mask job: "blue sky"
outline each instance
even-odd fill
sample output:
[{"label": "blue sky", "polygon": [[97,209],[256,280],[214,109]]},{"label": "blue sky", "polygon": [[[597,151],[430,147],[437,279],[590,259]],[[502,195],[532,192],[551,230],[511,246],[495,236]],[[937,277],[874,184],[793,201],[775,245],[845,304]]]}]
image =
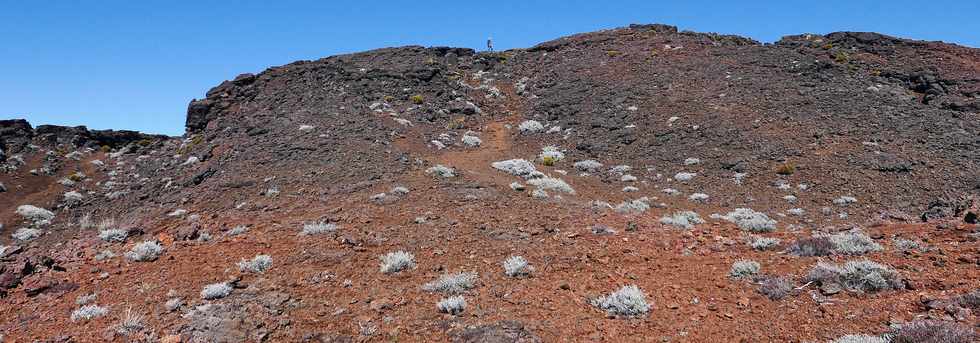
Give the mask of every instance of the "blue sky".
[{"label": "blue sky", "polygon": [[226,1],[40,1],[0,0],[0,118],[26,118],[34,124],[86,125],[92,128],[130,129],[175,135],[182,135],[186,104],[222,81],[244,72],[258,72],[270,66],[381,47],[417,44],[468,47],[483,50],[488,35],[493,37],[497,50],[526,47],[568,34],[629,25],[633,23],[664,23],[695,31],[738,34],[769,43],[789,34],[843,31],[874,31],[909,38],[946,41],[980,48],[980,1],[746,1],[738,4],[715,1],[489,1]]}]

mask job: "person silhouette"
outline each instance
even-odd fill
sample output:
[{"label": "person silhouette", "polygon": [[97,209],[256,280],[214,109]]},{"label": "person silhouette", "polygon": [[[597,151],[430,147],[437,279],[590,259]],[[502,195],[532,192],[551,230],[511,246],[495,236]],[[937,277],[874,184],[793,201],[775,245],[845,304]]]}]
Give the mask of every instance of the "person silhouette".
[{"label": "person silhouette", "polygon": [[492,52],[493,52],[492,37],[489,37],[487,40],[487,46],[489,51]]}]

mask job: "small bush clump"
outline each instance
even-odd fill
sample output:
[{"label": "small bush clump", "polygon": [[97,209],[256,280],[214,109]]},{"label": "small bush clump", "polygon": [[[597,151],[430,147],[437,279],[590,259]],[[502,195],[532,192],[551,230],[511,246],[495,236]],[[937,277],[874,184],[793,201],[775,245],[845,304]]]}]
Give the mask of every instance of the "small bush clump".
[{"label": "small bush clump", "polygon": [[702,224],[705,222],[696,212],[690,211],[679,211],[670,216],[665,216],[660,219],[660,223],[686,229],[690,229],[697,224]]},{"label": "small bush clump", "polygon": [[406,195],[411,192],[410,191],[407,187],[401,186],[396,186],[391,189],[390,192],[391,193],[395,195],[402,196]]},{"label": "small bush clump", "polygon": [[82,194],[76,191],[69,191],[64,194],[63,197],[64,202],[67,206],[71,207],[79,204],[83,201],[84,197]]},{"label": "small bush clump", "polygon": [[233,228],[227,232],[227,235],[232,236],[234,236],[246,233],[248,231],[248,227],[244,225],[240,225]]},{"label": "small bush clump", "polygon": [[971,292],[953,298],[953,302],[958,306],[970,309],[974,311],[980,311],[980,288]]},{"label": "small bush clump", "polygon": [[753,236],[749,241],[749,245],[755,250],[768,250],[778,246],[781,241],[777,238],[773,238],[757,236]]},{"label": "small bush clump", "polygon": [[534,186],[541,190],[548,191],[554,190],[570,194],[575,194],[575,190],[569,185],[567,183],[560,179],[549,177],[543,177],[528,180],[527,183]]},{"label": "small bush clump", "polygon": [[628,317],[636,317],[648,314],[651,308],[646,299],[646,294],[635,285],[627,285],[614,292],[606,296],[602,296],[591,300],[591,304],[596,307],[609,313],[607,314]]},{"label": "small bush clump", "polygon": [[837,338],[830,343],[889,343],[890,341],[887,336],[878,336],[858,334],[856,335],[847,335]]},{"label": "small bush clump", "polygon": [[431,167],[426,170],[426,174],[434,175],[443,178],[451,178],[456,176],[456,172],[455,169],[441,165],[437,165],[432,167]]},{"label": "small bush clump", "polygon": [[314,235],[334,233],[337,229],[337,225],[332,223],[324,222],[316,222],[312,223],[305,223],[302,230],[301,235]]},{"label": "small bush clump", "polygon": [[642,213],[650,209],[650,206],[646,198],[640,198],[642,199],[627,200],[619,204],[615,207],[615,211],[620,213],[627,214],[629,213],[636,214]]},{"label": "small bush clump", "polygon": [[108,308],[96,305],[86,305],[72,312],[70,317],[73,322],[80,321],[86,321],[94,319],[100,317],[105,316],[108,312]]},{"label": "small bush clump", "polygon": [[156,260],[163,252],[163,247],[159,242],[153,241],[145,241],[135,245],[132,249],[124,254],[127,259],[138,262],[147,262]]},{"label": "small bush clump", "polygon": [[380,271],[385,274],[391,274],[415,267],[414,255],[404,251],[397,251],[386,254],[380,257]]},{"label": "small bush clump", "polygon": [[538,132],[544,130],[544,126],[540,122],[533,120],[528,120],[519,124],[518,128],[520,132],[525,133],[533,133]]},{"label": "small bush clump", "polygon": [[538,172],[532,162],[522,159],[511,159],[509,160],[503,160],[490,163],[493,168],[518,177],[529,178]]},{"label": "small bush clump", "polygon": [[81,295],[77,297],[75,303],[80,306],[82,305],[86,305],[93,302],[97,299],[97,294],[95,293],[90,293],[92,294],[87,294]]},{"label": "small bush clump", "polygon": [[792,282],[789,278],[783,277],[767,277],[761,281],[758,291],[759,293],[764,295],[771,300],[779,300],[794,293],[794,287]]},{"label": "small bush clump", "polygon": [[15,232],[11,234],[11,237],[16,240],[23,241],[28,241],[40,237],[42,232],[40,230],[31,228],[18,228]]},{"label": "small bush clump", "polygon": [[842,265],[825,262],[820,262],[811,269],[805,281],[817,283],[821,285],[836,284],[847,290],[855,292],[873,293],[881,291],[905,288],[899,273],[887,266],[866,260],[849,261]]},{"label": "small bush clump", "polygon": [[470,135],[463,135],[461,139],[461,142],[465,145],[469,147],[479,147],[482,143],[482,139],[476,136]]},{"label": "small bush clump", "polygon": [[167,311],[168,312],[172,312],[178,309],[184,305],[184,303],[183,299],[174,297],[170,299],[166,302],[164,306]]},{"label": "small bush clump", "polygon": [[720,218],[736,224],[742,230],[753,232],[770,232],[775,230],[777,222],[769,218],[766,214],[746,208],[736,208],[735,210]]},{"label": "small bush clump", "polygon": [[512,277],[524,277],[528,276],[534,272],[534,267],[530,265],[526,259],[521,256],[511,256],[503,262],[503,265],[506,275]]},{"label": "small bush clump", "polygon": [[542,148],[542,152],[539,154],[539,158],[544,165],[551,166],[565,158],[565,154],[561,152],[559,148],[554,146],[547,146]]},{"label": "small bush clump", "polygon": [[741,260],[734,262],[728,275],[733,278],[741,278],[754,275],[758,273],[761,268],[761,266],[758,262],[749,260]]},{"label": "small bush clump", "polygon": [[978,338],[973,329],[968,326],[954,322],[930,320],[919,320],[904,325],[895,332],[891,339],[891,343],[966,343],[973,342]]},{"label": "small bush clump", "polygon": [[693,179],[696,175],[696,173],[682,172],[675,174],[674,179],[678,181],[685,182]]},{"label": "small bush clump", "polygon": [[602,168],[603,164],[595,160],[583,160],[581,161],[576,161],[573,165],[576,169],[582,172],[595,172]]},{"label": "small bush clump", "polygon": [[882,250],[881,246],[873,241],[867,234],[858,229],[838,233],[828,236],[829,240],[834,244],[834,251],[839,254],[848,255],[862,255],[870,252],[874,252]]},{"label": "small bush clump", "polygon": [[452,296],[442,299],[437,303],[437,307],[440,312],[455,315],[462,313],[465,309],[467,305],[466,300],[460,295]]},{"label": "small bush clump", "polygon": [[106,218],[102,220],[101,220],[96,227],[100,230],[117,229],[118,227],[114,218]]},{"label": "small bush clump", "polygon": [[897,237],[893,239],[893,244],[897,250],[902,252],[914,250],[922,250],[924,245],[916,241]]},{"label": "small bush clump", "polygon": [[851,196],[842,196],[832,200],[833,204],[840,206],[846,206],[850,204],[858,202],[856,198]]},{"label": "small bush clump", "polygon": [[709,195],[702,193],[692,193],[694,194],[689,195],[688,199],[691,201],[696,202],[705,202],[709,199]]},{"label": "small bush clump", "polygon": [[80,218],[78,222],[79,227],[82,229],[88,229],[93,227],[94,225],[93,220],[92,222],[91,214],[86,214]]},{"label": "small bush clump", "polygon": [[474,287],[478,276],[477,273],[471,272],[458,272],[460,273],[444,274],[437,279],[422,286],[423,290],[431,292],[438,292],[446,294],[459,294]]},{"label": "small bush clump", "polygon": [[109,242],[123,242],[128,238],[128,233],[126,230],[118,229],[104,229],[99,232],[98,236],[102,241]]},{"label": "small bush clump", "polygon": [[137,333],[141,331],[145,328],[144,320],[144,316],[138,312],[134,312],[130,309],[128,309],[118,325],[116,325],[116,332],[125,336]]},{"label": "small bush clump", "polygon": [[94,257],[97,261],[101,261],[106,260],[112,258],[113,258],[117,255],[114,252],[108,249],[105,249],[94,256]]},{"label": "small bush clump", "polygon": [[242,272],[262,273],[268,269],[272,266],[273,260],[270,255],[256,255],[253,259],[249,260],[242,259],[237,265]]},{"label": "small bush clump", "polygon": [[830,255],[834,252],[835,246],[827,236],[818,236],[814,237],[804,238],[797,241],[788,248],[788,252],[796,256],[806,257],[819,256],[826,256]]},{"label": "small bush clump", "polygon": [[16,208],[15,212],[25,218],[33,222],[37,223],[49,221],[53,219],[55,215],[53,212],[33,205],[21,205]]},{"label": "small bush clump", "polygon": [[802,216],[805,214],[805,210],[801,208],[793,208],[788,210],[787,209],[787,213],[791,215],[798,216]]},{"label": "small bush clump", "polygon": [[632,167],[628,165],[616,165],[609,169],[609,173],[614,174],[622,175],[631,171]]},{"label": "small bush clump", "polygon": [[536,189],[531,192],[531,196],[536,199],[545,199],[549,197],[548,193],[545,191],[541,189]]},{"label": "small bush clump", "polygon": [[222,282],[218,283],[210,284],[203,288],[200,294],[202,299],[211,300],[223,298],[231,294],[233,287],[227,282]]}]

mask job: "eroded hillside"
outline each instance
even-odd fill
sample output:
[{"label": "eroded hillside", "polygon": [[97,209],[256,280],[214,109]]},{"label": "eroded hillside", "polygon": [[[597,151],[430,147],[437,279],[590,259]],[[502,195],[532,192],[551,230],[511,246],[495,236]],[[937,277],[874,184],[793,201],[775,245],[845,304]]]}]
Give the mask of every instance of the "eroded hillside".
[{"label": "eroded hillside", "polygon": [[685,32],[663,25],[640,25],[561,38],[529,48],[492,53],[453,48],[400,47],[298,62],[226,81],[189,105],[183,138],[0,122],[0,216],[3,226],[0,241],[0,332],[12,341],[465,341],[830,341],[848,334],[915,336],[943,332],[964,339],[976,328],[980,280],[976,198],[980,184],[980,50],[936,42],[913,41],[869,33],[790,36],[770,45],[735,36]]}]

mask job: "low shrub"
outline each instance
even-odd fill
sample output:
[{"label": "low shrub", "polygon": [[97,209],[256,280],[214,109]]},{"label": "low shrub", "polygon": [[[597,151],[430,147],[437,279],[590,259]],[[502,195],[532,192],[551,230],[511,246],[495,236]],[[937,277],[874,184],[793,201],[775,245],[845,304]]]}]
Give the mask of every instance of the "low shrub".
[{"label": "low shrub", "polygon": [[897,237],[893,239],[893,244],[897,250],[902,252],[914,250],[923,250],[923,245],[917,241],[900,238]]},{"label": "low shrub", "polygon": [[842,196],[832,200],[833,204],[840,206],[846,206],[850,204],[858,202],[856,198],[851,196]]},{"label": "low shrub", "polygon": [[881,291],[903,289],[904,284],[898,272],[888,266],[866,260],[849,261],[841,265],[825,262],[818,262],[809,272],[806,281],[818,283],[819,285],[836,284],[847,290],[855,292],[873,293]]},{"label": "low shrub", "polygon": [[89,304],[93,302],[97,299],[97,294],[95,293],[90,293],[92,294],[87,294],[81,295],[77,297],[75,303],[80,306]]},{"label": "low shrub", "polygon": [[465,309],[467,305],[466,300],[462,296],[458,295],[456,296],[452,296],[442,299],[437,303],[437,307],[440,312],[455,315],[462,313]]},{"label": "low shrub", "polygon": [[749,260],[741,260],[734,262],[728,275],[733,278],[741,278],[751,276],[756,274],[761,270],[761,266],[758,262]]},{"label": "low shrub", "polygon": [[575,194],[575,190],[569,185],[567,183],[560,179],[549,177],[544,177],[542,178],[531,179],[527,181],[527,183],[536,187],[539,189],[547,191],[553,190],[562,192],[570,194]]},{"label": "low shrub", "polygon": [[645,315],[650,312],[651,307],[646,300],[646,294],[635,285],[627,285],[605,296],[598,297],[591,300],[591,304],[596,307],[609,313],[607,314],[628,317],[636,317]]},{"label": "low shrub", "polygon": [[162,253],[164,249],[160,243],[155,241],[144,241],[133,246],[132,249],[124,254],[127,259],[138,262],[147,262],[156,260]]},{"label": "low shrub", "polygon": [[213,300],[223,298],[229,296],[233,290],[233,287],[229,283],[225,282],[216,283],[207,285],[203,288],[200,294],[202,299],[209,300]]},{"label": "low shrub", "polygon": [[848,255],[862,255],[870,252],[874,252],[882,250],[881,246],[873,241],[869,236],[859,229],[855,229],[845,232],[841,232],[828,236],[829,240],[834,244],[834,251],[839,254]]},{"label": "low shrub", "polygon": [[636,214],[642,213],[650,209],[649,201],[644,198],[640,198],[642,199],[628,200],[623,202],[619,204],[615,207],[615,211],[620,213],[627,214],[629,213]]},{"label": "low shrub", "polygon": [[702,193],[692,193],[694,194],[689,195],[688,199],[691,201],[696,202],[705,202],[709,199],[709,195]]},{"label": "low shrub", "polygon": [[132,335],[141,331],[145,328],[144,320],[144,316],[138,312],[134,312],[128,308],[123,317],[116,326],[116,332],[124,336]]},{"label": "low shrub", "polygon": [[525,133],[533,133],[538,132],[544,130],[544,126],[540,122],[533,120],[528,120],[519,124],[518,128],[520,132]]},{"label": "low shrub", "polygon": [[753,232],[770,232],[775,230],[777,222],[769,218],[766,214],[747,208],[736,208],[735,210],[720,218],[736,224],[742,230]]},{"label": "low shrub", "polygon": [[803,257],[822,256],[827,256],[833,254],[835,247],[834,243],[826,236],[819,236],[817,237],[812,237],[800,239],[788,248],[789,253],[794,255]]},{"label": "low shrub", "polygon": [[679,211],[681,212],[676,212],[670,216],[665,216],[660,219],[660,223],[686,229],[690,229],[697,224],[702,224],[705,222],[696,212],[690,211]]},{"label": "low shrub", "polygon": [[16,208],[15,213],[33,222],[37,223],[44,222],[52,220],[55,216],[54,212],[32,205],[21,205]]},{"label": "low shrub", "polygon": [[523,277],[530,276],[534,272],[535,268],[529,264],[527,260],[521,256],[511,256],[503,262],[503,267],[506,275],[512,277]]},{"label": "low shrub", "polygon": [[171,298],[166,302],[164,306],[167,311],[167,312],[171,312],[175,311],[184,305],[184,303],[183,299],[179,298]]},{"label": "low shrub", "polygon": [[71,313],[70,318],[73,322],[82,321],[87,321],[104,316],[109,312],[108,308],[102,306],[94,305],[85,305]]},{"label": "low shrub", "polygon": [[332,223],[324,222],[315,222],[311,223],[305,223],[302,230],[301,235],[314,235],[334,233],[337,229],[337,225]]},{"label": "low shrub", "polygon": [[31,228],[20,228],[10,235],[12,238],[21,241],[28,241],[36,238],[41,236],[42,232],[40,230]]},{"label": "low shrub", "polygon": [[498,161],[490,163],[492,168],[499,170],[508,173],[508,174],[520,177],[527,178],[536,173],[537,171],[533,163],[523,159],[511,159],[509,160]]},{"label": "low shrub", "polygon": [[758,292],[764,295],[771,300],[780,300],[794,293],[795,290],[792,282],[789,278],[783,277],[767,277],[762,280],[758,288]]},{"label": "low shrub", "polygon": [[125,242],[128,236],[128,232],[126,230],[118,229],[104,229],[99,232],[98,236],[102,241],[109,242]]},{"label": "low shrub", "polygon": [[386,254],[380,257],[380,271],[385,274],[391,274],[415,267],[414,255],[404,251],[397,251]]},{"label": "low shrub", "polygon": [[685,182],[693,179],[697,174],[695,173],[684,172],[680,172],[680,173],[675,174],[674,179],[678,181]]},{"label": "low shrub", "polygon": [[432,167],[431,167],[426,170],[426,174],[434,175],[443,178],[451,178],[456,176],[456,172],[455,169],[441,165],[437,165]]},{"label": "low shrub", "polygon": [[459,294],[474,287],[478,277],[477,273],[471,272],[460,272],[458,273],[444,274],[437,279],[423,285],[422,289],[431,292],[438,292],[446,294]]},{"label": "low shrub", "polygon": [[973,329],[968,326],[959,323],[947,321],[927,320],[917,320],[904,325],[895,332],[891,339],[891,343],[969,343],[978,338]]},{"label": "low shrub", "polygon": [[762,237],[758,236],[754,236],[749,240],[749,245],[755,250],[761,250],[759,251],[768,250],[776,247],[781,243],[780,239],[776,238]]},{"label": "low shrub", "polygon": [[830,343],[889,343],[890,341],[887,336],[878,336],[858,334],[856,335],[847,335],[837,338]]},{"label": "low shrub", "polygon": [[273,260],[271,256],[267,255],[256,255],[253,259],[249,260],[243,259],[237,264],[240,271],[245,272],[258,273],[262,273],[267,270],[272,266]]},{"label": "low shrub", "polygon": [[603,164],[595,160],[583,160],[581,161],[576,161],[573,165],[576,169],[582,172],[595,172],[602,168]]}]

